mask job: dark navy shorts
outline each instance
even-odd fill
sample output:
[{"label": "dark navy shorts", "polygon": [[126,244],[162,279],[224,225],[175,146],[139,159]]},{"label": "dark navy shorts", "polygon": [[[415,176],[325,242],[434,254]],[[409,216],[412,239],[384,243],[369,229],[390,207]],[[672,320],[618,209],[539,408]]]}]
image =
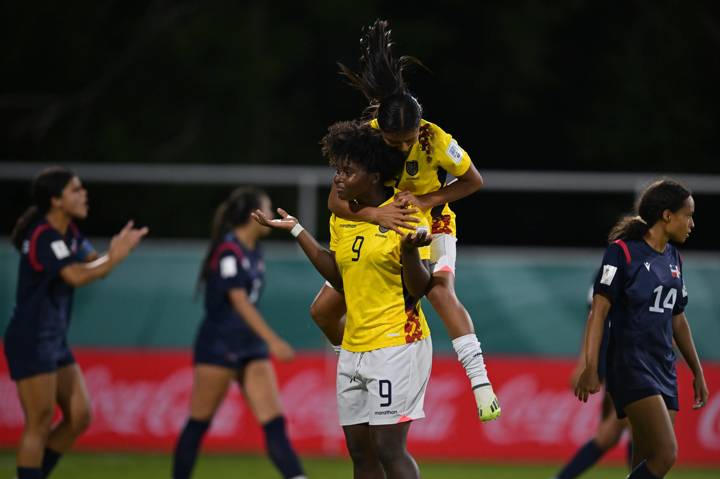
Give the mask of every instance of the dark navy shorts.
[{"label": "dark navy shorts", "polygon": [[60,338],[20,344],[18,341],[14,341],[12,337],[6,336],[4,343],[4,351],[10,371],[11,380],[18,381],[40,374],[49,373],[76,362],[65,338]]},{"label": "dark navy shorts", "polygon": [[210,364],[224,367],[236,370],[242,369],[251,361],[261,359],[269,359],[269,351],[265,343],[260,340],[244,345],[244,347],[230,346],[221,338],[214,338],[210,341],[206,336],[203,340],[197,339],[194,349],[194,364]]},{"label": "dark navy shorts", "polygon": [[269,354],[267,350],[259,350],[240,353],[226,353],[224,354],[202,349],[195,349],[193,363],[196,364],[209,364],[224,367],[235,370],[242,370],[250,362],[254,360],[269,359]]},{"label": "dark navy shorts", "polygon": [[661,396],[668,410],[679,411],[679,402],[677,396],[669,396],[662,393],[658,390],[654,388],[646,388],[623,391],[612,391],[611,395],[616,411],[618,419],[622,419],[627,417],[624,410],[627,405],[650,396],[659,395]]}]

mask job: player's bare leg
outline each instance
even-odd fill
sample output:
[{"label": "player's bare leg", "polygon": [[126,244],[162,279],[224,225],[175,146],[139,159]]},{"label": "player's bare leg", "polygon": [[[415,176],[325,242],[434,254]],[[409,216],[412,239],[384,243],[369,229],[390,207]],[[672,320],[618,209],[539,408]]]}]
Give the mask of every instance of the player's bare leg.
[{"label": "player's bare leg", "polygon": [[353,465],[353,479],[386,479],[385,471],[378,455],[375,445],[370,435],[369,424],[365,423],[348,426],[343,426],[343,431],[346,439],[346,443]]},{"label": "player's bare leg", "polygon": [[310,308],[310,314],[314,321],[333,346],[339,346],[342,342],[344,332],[346,307],[343,294],[337,291],[330,286],[324,284],[316,296]]},{"label": "player's bare leg", "polygon": [[194,379],[191,396],[190,415],[178,438],[173,455],[172,474],[173,479],[190,479],[202,441],[210,426],[212,418],[225,397],[229,386],[235,377],[235,369],[208,364],[196,364],[194,370]]},{"label": "player's bare leg", "polygon": [[69,449],[77,438],[89,427],[91,419],[91,409],[89,395],[79,366],[74,363],[59,369],[57,373],[57,402],[62,412],[62,420],[52,431],[47,442],[47,447],[55,451],[62,453]]},{"label": "player's bare leg", "polygon": [[382,464],[388,479],[415,479],[420,477],[419,468],[413,457],[409,453],[406,446],[407,436],[412,421],[397,424],[370,426],[370,435],[375,446],[379,459]]},{"label": "player's bare leg", "polygon": [[243,394],[254,416],[261,424],[283,414],[279,391],[276,376],[270,360],[264,359],[262,360],[255,360],[248,363],[238,378],[238,382],[242,389]]},{"label": "player's bare leg", "polygon": [[603,420],[598,427],[598,430],[593,440],[601,451],[607,451],[616,446],[619,442],[623,433],[628,426],[627,419],[618,419],[615,417],[608,417]]},{"label": "player's bare leg", "polygon": [[475,334],[474,326],[468,312],[460,302],[456,295],[454,285],[454,276],[451,272],[440,271],[433,273],[430,288],[427,294],[428,299],[435,310],[441,318],[446,328],[451,339],[455,339],[468,334]]},{"label": "player's bare leg", "polygon": [[442,320],[451,338],[459,360],[465,369],[472,387],[478,409],[478,415],[482,421],[492,420],[499,416],[501,410],[487,374],[479,342],[475,333],[473,324],[469,314],[455,294],[454,281],[454,274],[449,271],[435,271],[432,276],[430,289],[426,295],[431,304]]},{"label": "player's bare leg", "polygon": [[269,359],[257,359],[249,362],[239,374],[237,379],[246,400],[253,414],[263,428],[267,453],[273,463],[283,476],[298,479],[306,479],[298,457],[289,440],[278,387],[275,372]]},{"label": "player's bare leg", "polygon": [[41,468],[45,445],[50,432],[55,406],[55,401],[57,382],[57,373],[51,373],[41,374],[17,381],[17,389],[25,421],[23,432],[20,439],[17,454],[17,466],[25,468]]},{"label": "player's bare leg", "polygon": [[634,450],[633,455],[633,471],[629,477],[644,477],[639,470],[644,468],[656,477],[664,477],[671,469],[677,459],[677,443],[674,432],[673,425],[674,411],[668,411],[666,406],[661,396],[655,395],[634,402],[626,406],[625,410],[632,428]]},{"label": "player's bare leg", "polygon": [[207,421],[211,420],[217,409],[225,397],[229,386],[235,377],[235,371],[229,368],[207,364],[196,364],[195,369],[194,379],[191,396],[190,418],[201,421]]}]

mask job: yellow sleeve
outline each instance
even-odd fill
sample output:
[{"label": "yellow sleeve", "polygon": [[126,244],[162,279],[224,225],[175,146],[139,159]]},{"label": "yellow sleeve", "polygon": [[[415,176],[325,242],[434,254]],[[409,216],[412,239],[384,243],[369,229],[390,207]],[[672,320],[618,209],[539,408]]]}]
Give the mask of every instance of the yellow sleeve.
[{"label": "yellow sleeve", "polygon": [[434,137],[434,155],[438,162],[438,165],[454,176],[457,177],[461,176],[467,172],[472,162],[469,156],[450,135],[435,125],[432,126],[436,129]]},{"label": "yellow sleeve", "polygon": [[329,248],[331,251],[335,251],[339,240],[339,229],[337,226],[337,218],[335,214],[331,214],[329,222],[330,239]]}]

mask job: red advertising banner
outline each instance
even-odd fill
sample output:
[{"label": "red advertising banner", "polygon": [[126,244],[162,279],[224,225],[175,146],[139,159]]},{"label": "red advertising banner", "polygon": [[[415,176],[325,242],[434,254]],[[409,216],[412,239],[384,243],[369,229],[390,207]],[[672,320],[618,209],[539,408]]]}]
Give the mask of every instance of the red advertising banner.
[{"label": "red advertising banner", "polygon": [[[482,425],[476,418],[475,406],[464,371],[453,357],[434,358],[433,370],[425,401],[426,419],[416,421],[410,432],[410,449],[416,457],[516,461],[563,461],[592,436],[599,421],[601,395],[596,393],[586,405],[578,402],[570,391],[568,381],[573,361],[536,358],[490,358],[487,363],[503,409],[500,420]],[[100,350],[77,348],[75,355],[83,370],[93,405],[93,423],[77,444],[78,449],[170,451],[187,416],[192,378],[191,358],[187,351]],[[345,454],[343,435],[337,421],[335,394],[335,355],[302,354],[293,362],[275,364],[292,441],[300,453],[331,455]],[[697,411],[691,409],[692,393],[690,373],[684,365],[680,366],[680,411],[676,423],[680,464],[720,465],[720,364],[704,364],[706,376],[711,391],[709,404]],[[216,416],[203,450],[252,452],[263,450],[262,431],[243,402],[239,388],[233,388]],[[0,363],[0,448],[14,447],[22,431],[23,419],[14,384],[9,378],[6,364],[3,359]],[[619,461],[623,460],[623,448],[619,448],[609,456]]]}]

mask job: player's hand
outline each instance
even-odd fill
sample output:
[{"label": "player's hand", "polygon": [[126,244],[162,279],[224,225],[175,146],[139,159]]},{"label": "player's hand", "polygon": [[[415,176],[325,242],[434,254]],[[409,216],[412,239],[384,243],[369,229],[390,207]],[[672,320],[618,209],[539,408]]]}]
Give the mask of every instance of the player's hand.
[{"label": "player's hand", "polygon": [[596,368],[591,368],[585,367],[580,375],[574,392],[576,397],[583,402],[587,402],[589,395],[596,393],[600,390],[600,380]]},{"label": "player's hand", "polygon": [[395,195],[395,200],[400,203],[407,207],[413,206],[418,208],[419,210],[424,211],[430,209],[431,205],[427,204],[423,199],[422,196],[418,197],[408,191],[401,191]]},{"label": "player's hand", "polygon": [[268,343],[271,354],[276,358],[281,361],[286,362],[293,360],[295,355],[294,349],[287,342],[280,338],[277,338]]},{"label": "player's hand", "polygon": [[420,247],[429,245],[432,240],[432,235],[428,233],[427,227],[418,227],[416,231],[407,233],[402,239],[402,247],[407,250]]},{"label": "player's hand", "polygon": [[420,211],[416,208],[408,207],[406,202],[396,200],[391,203],[380,208],[376,208],[373,214],[373,222],[384,228],[392,230],[401,235],[404,233],[399,229],[414,230],[415,226],[411,223],[417,223],[421,220],[414,216]]},{"label": "player's hand", "polygon": [[109,246],[108,254],[113,261],[121,261],[127,257],[132,249],[133,249],[137,246],[144,236],[148,234],[149,230],[147,227],[139,228],[134,228],[134,221],[130,220],[119,233],[112,238]]},{"label": "player's hand", "polygon": [[706,384],[705,379],[703,374],[699,374],[701,375],[695,377],[693,381],[694,397],[694,403],[692,407],[694,409],[698,409],[702,407],[707,404],[709,396],[709,391]]},{"label": "player's hand", "polygon": [[578,384],[580,376],[584,369],[584,363],[579,361],[574,368],[570,376],[570,390],[574,391]]},{"label": "player's hand", "polygon": [[297,218],[289,214],[281,208],[277,208],[277,211],[281,218],[275,219],[269,219],[261,210],[257,209],[251,213],[251,215],[255,221],[264,226],[275,228],[277,229],[289,231],[299,222]]}]

